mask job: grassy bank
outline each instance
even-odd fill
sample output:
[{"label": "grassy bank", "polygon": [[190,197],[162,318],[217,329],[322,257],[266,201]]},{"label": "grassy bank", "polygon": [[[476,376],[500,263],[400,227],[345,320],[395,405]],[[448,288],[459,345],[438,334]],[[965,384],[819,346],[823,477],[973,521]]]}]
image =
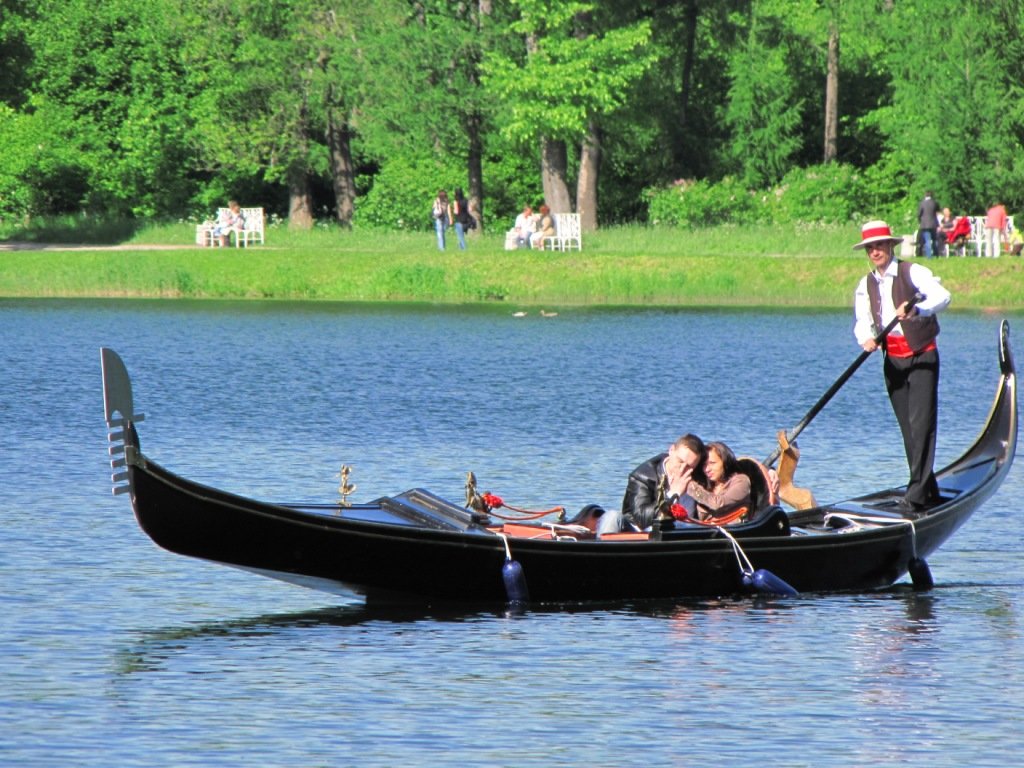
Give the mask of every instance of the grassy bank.
[{"label": "grassy bank", "polygon": [[[468,251],[437,251],[432,233],[347,232],[321,227],[308,232],[289,232],[285,227],[267,231],[267,245],[244,249],[206,249],[193,246],[193,225],[151,226],[134,231],[116,246],[23,248],[0,252],[0,297],[128,297],[253,298],[360,301],[490,302],[511,306],[550,305],[849,307],[854,285],[869,266],[863,255],[850,249],[858,234],[855,228],[810,228],[785,232],[766,228],[721,228],[696,233],[637,227],[603,230],[585,237],[585,251],[568,253],[503,251],[503,233],[471,238]],[[954,294],[956,309],[1003,310],[1024,309],[1024,259],[1006,257],[996,260],[956,258],[928,262]]]}]

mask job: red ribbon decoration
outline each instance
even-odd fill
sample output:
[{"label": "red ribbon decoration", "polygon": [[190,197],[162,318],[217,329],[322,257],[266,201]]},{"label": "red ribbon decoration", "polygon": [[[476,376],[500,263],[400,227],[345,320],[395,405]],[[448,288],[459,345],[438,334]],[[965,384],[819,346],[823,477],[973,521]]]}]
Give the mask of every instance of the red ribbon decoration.
[{"label": "red ribbon decoration", "polygon": [[503,500],[499,497],[490,493],[484,493],[481,497],[486,505],[490,508],[501,508],[504,504]]},{"label": "red ribbon decoration", "polygon": [[862,229],[862,240],[874,237],[892,237],[891,229],[887,226],[880,227],[869,228]]}]

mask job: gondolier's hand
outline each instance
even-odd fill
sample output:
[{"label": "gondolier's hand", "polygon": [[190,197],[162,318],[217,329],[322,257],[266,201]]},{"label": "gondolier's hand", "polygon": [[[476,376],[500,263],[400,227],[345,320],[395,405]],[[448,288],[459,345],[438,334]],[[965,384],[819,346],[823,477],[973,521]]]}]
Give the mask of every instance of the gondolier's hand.
[{"label": "gondolier's hand", "polygon": [[918,313],[916,306],[912,305],[908,308],[908,302],[904,302],[896,309],[896,315],[899,320],[902,320],[917,315]]},{"label": "gondolier's hand", "polygon": [[865,352],[872,352],[876,350],[879,346],[873,338],[871,338],[862,343],[861,345]]}]

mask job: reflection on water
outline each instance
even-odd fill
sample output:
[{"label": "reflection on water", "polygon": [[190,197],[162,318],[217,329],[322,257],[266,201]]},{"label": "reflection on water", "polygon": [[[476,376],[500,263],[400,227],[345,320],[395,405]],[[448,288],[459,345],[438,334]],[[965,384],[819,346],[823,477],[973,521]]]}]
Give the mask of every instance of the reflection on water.
[{"label": "reflection on water", "polygon": [[[580,616],[590,619],[611,615],[621,619],[664,621],[675,641],[701,636],[702,642],[724,642],[728,626],[739,620],[786,624],[788,615],[803,609],[801,599],[783,599],[770,596],[755,596],[688,600],[592,601],[498,607],[491,603],[477,605],[457,603],[421,604],[391,603],[358,603],[344,606],[237,618],[141,631],[136,639],[118,654],[118,673],[126,674],[159,670],[161,661],[173,655],[187,655],[203,644],[229,645],[235,641],[248,642],[252,639],[377,625],[454,624],[491,624],[512,621],[536,621],[541,617],[556,617],[560,620]],[[907,585],[899,585],[886,590],[879,590],[866,598],[858,595],[833,599],[871,602],[892,599],[905,608],[904,616],[893,621],[891,629],[910,634],[929,632],[934,619],[934,596],[917,592]],[[834,596],[804,596],[803,600],[830,600]]]},{"label": "reflection on water", "polygon": [[[777,429],[793,426],[856,356],[848,313],[608,312],[561,310],[557,318],[512,318],[510,312],[182,302],[1,302],[5,386],[0,392],[0,528],[0,612],[0,762],[13,765],[679,765],[1006,765],[1024,748],[1024,647],[1020,532],[1015,525],[1024,471],[1016,464],[1000,492],[929,561],[939,588],[921,595],[905,585],[866,595],[538,606],[510,612],[501,606],[335,605],[331,597],[159,550],[139,531],[124,497],[111,498],[97,363],[99,345],[118,348],[133,375],[145,450],[170,468],[199,481],[260,498],[333,500],[340,463],[353,464],[358,501],[418,486],[459,499],[466,470],[475,470],[483,486],[526,508],[619,502],[627,473],[684,430],[726,440],[744,455],[768,455]],[[802,435],[799,480],[824,501],[906,481],[902,446],[873,361],[865,364]],[[943,324],[939,462],[955,457],[981,428],[995,384],[995,318],[953,315]],[[696,339],[687,362],[637,358],[638,339]]]}]

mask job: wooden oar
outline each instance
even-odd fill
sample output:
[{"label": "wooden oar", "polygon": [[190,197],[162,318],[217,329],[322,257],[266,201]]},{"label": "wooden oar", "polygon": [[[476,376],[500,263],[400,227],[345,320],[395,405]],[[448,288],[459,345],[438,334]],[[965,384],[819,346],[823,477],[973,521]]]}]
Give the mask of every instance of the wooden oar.
[{"label": "wooden oar", "polygon": [[[787,440],[790,444],[823,408],[869,356],[873,352],[863,351],[822,396],[795,427],[785,434]],[[873,338],[878,346],[896,326],[900,322],[899,318],[895,318]],[[768,467],[772,467],[781,454],[782,448],[778,446],[763,463]],[[916,293],[913,297],[906,302],[906,309],[910,309],[926,297],[920,293]]]}]

